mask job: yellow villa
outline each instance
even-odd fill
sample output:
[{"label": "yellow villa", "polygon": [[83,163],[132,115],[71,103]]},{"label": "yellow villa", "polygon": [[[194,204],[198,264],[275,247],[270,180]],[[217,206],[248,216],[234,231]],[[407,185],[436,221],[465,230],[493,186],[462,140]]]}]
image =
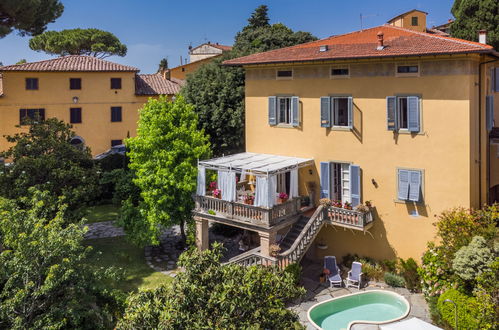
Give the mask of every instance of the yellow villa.
[{"label": "yellow villa", "polygon": [[[259,245],[232,260],[243,264],[286,264],[299,261],[307,253],[312,259],[334,254],[338,259],[350,253],[380,259],[420,257],[428,241],[434,240],[436,215],[447,209],[458,206],[476,208],[497,198],[499,179],[499,129],[493,127],[499,120],[493,109],[498,107],[499,77],[499,54],[481,38],[481,43],[451,38],[390,25],[385,25],[291,47],[251,55],[226,61],[224,65],[241,66],[245,68],[246,142],[247,152],[199,162],[198,188],[194,213],[197,229],[197,244],[202,249],[208,248],[208,222],[217,222],[255,232],[259,237]],[[213,191],[208,187],[206,171],[217,171],[218,189]]]},{"label": "yellow villa", "polygon": [[139,69],[88,56],[71,55],[43,61],[0,67],[0,150],[6,150],[9,146],[4,136],[26,131],[25,118],[49,118],[54,117],[72,124],[77,135],[71,142],[75,144],[82,143],[90,147],[93,155],[100,154],[113,146],[122,144],[124,139],[136,134],[139,108],[151,97],[166,95],[170,98],[180,90],[180,83],[174,79],[170,80],[159,74],[138,74]]}]

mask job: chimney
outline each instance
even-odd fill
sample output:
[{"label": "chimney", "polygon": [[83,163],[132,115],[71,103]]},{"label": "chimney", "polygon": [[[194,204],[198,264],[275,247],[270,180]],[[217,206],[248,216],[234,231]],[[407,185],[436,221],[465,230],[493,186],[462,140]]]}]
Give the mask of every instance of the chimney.
[{"label": "chimney", "polygon": [[382,31],[379,31],[377,34],[377,50],[383,50],[385,48],[384,43],[384,35]]},{"label": "chimney", "polygon": [[487,42],[487,30],[479,30],[478,35],[478,42],[484,44],[488,43]]}]

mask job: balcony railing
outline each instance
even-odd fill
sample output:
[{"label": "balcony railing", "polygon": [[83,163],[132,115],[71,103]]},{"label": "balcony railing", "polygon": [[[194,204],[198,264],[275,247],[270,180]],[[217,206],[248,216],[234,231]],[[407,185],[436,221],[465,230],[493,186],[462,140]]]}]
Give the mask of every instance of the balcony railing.
[{"label": "balcony railing", "polygon": [[355,229],[364,230],[371,224],[373,220],[373,216],[372,211],[364,212],[357,211],[334,207],[330,206],[327,210],[328,219],[334,224]]},{"label": "balcony railing", "polygon": [[202,213],[225,218],[239,222],[249,223],[260,226],[270,227],[275,225],[286,219],[299,213],[301,198],[293,198],[281,204],[274,205],[272,208],[268,208],[245,204],[237,202],[230,202],[209,196],[195,196],[196,206],[195,212]]}]

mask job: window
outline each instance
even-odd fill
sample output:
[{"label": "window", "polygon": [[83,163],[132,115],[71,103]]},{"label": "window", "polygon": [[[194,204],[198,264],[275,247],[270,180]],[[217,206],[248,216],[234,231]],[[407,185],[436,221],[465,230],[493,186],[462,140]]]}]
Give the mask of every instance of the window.
[{"label": "window", "polygon": [[293,76],[293,71],[291,70],[277,70],[277,79],[291,79]]},{"label": "window", "polygon": [[111,140],[111,147],[112,147],[123,144],[123,141],[121,139],[117,139],[115,140]]},{"label": "window", "polygon": [[413,75],[418,73],[419,71],[419,66],[417,65],[401,65],[397,66],[397,73],[400,74],[409,74]]},{"label": "window", "polygon": [[398,181],[397,190],[397,196],[398,200],[404,201],[421,202],[422,180],[422,170],[415,170],[397,169],[397,183]]},{"label": "window", "polygon": [[182,72],[185,72],[185,68],[182,68]]},{"label": "window", "polygon": [[279,97],[277,98],[278,102],[278,123],[287,124],[291,124],[292,115],[291,108],[291,97]]},{"label": "window", "polygon": [[491,83],[492,89],[492,91],[497,92],[499,92],[499,67],[498,67],[491,69],[492,81],[492,85]]},{"label": "window", "polygon": [[38,90],[38,78],[26,78],[26,90]]},{"label": "window", "polygon": [[321,162],[321,172],[320,176],[321,188],[321,198],[328,198],[334,201],[340,201],[343,203],[347,202],[352,204],[354,206],[360,204],[360,195],[361,189],[360,184],[360,168],[359,166],[347,163],[329,162]]},{"label": "window", "polygon": [[111,89],[121,89],[122,87],[121,82],[121,78],[111,78]]},{"label": "window", "polygon": [[73,90],[80,90],[81,88],[81,78],[70,78],[70,89]]},{"label": "window", "polygon": [[387,129],[391,131],[406,130],[410,132],[420,132],[420,100],[418,96],[389,96],[387,99]]},{"label": "window", "polygon": [[485,105],[486,111],[486,128],[488,132],[492,131],[495,125],[494,120],[494,96],[492,95],[486,95],[486,101]]},{"label": "window", "polygon": [[70,123],[81,123],[82,121],[82,109],[80,108],[70,108]]},{"label": "window", "polygon": [[31,121],[36,122],[42,121],[45,120],[45,109],[41,108],[43,109],[20,109],[20,125],[28,125]]},{"label": "window", "polygon": [[335,68],[331,69],[331,76],[335,77],[342,76],[349,76],[349,69],[347,68]]},{"label": "window", "polygon": [[348,96],[344,96],[334,97],[325,96],[321,98],[321,127],[338,127],[353,128],[353,98]]},{"label": "window", "polygon": [[286,125],[290,125],[296,127],[300,125],[299,98],[300,97],[294,96],[284,96],[280,97],[274,96],[270,96],[268,100],[269,100],[268,116],[269,125],[274,126],[279,124]]},{"label": "window", "polygon": [[418,26],[418,18],[417,16],[413,16],[412,18],[411,16],[411,25],[414,26]]},{"label": "window", "polygon": [[111,107],[111,122],[121,122],[122,120],[122,107]]}]

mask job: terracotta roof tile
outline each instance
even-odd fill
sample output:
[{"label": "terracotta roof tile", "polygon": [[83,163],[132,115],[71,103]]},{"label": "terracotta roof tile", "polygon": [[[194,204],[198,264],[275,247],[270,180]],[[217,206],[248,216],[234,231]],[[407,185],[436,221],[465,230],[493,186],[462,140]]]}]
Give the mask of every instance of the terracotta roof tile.
[{"label": "terracotta roof tile", "polygon": [[179,93],[181,85],[178,82],[166,79],[160,74],[137,74],[135,81],[136,95],[170,95]]},{"label": "terracotta roof tile", "polygon": [[81,55],[69,55],[47,60],[6,66],[0,67],[0,71],[63,71],[67,72],[80,71],[101,71],[108,72],[112,71],[133,72],[138,72],[139,69],[100,59],[91,56]]},{"label": "terracotta roof tile", "polygon": [[[331,37],[324,39],[294,46],[251,55],[224,61],[224,65],[240,65],[293,62],[328,60],[404,56],[411,56],[484,52],[489,53],[495,50],[490,46],[475,42],[416,31],[388,25],[384,25],[368,29]],[[377,32],[383,32],[385,49],[377,50]],[[319,46],[328,45],[328,51],[319,52]]]}]

